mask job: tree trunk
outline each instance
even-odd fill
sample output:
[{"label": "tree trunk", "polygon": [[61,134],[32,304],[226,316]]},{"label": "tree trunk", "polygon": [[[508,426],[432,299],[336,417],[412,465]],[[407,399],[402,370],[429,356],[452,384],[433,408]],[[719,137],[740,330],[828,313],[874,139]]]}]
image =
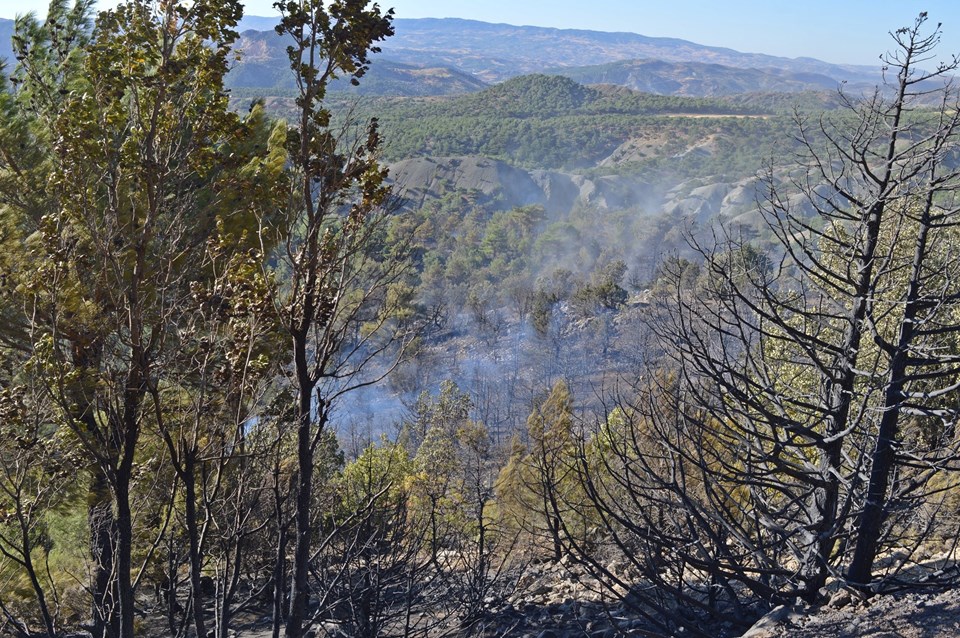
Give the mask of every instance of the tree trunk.
[{"label": "tree trunk", "polygon": [[189,546],[191,591],[193,614],[193,620],[198,637],[205,638],[207,634],[203,614],[204,606],[201,577],[202,559],[196,508],[195,463],[192,451],[188,451],[184,462],[185,514]]},{"label": "tree trunk", "polygon": [[304,356],[302,369],[300,365],[300,357],[297,357],[298,367],[304,373],[298,374],[299,392],[298,436],[297,454],[298,464],[298,477],[295,524],[296,541],[291,592],[290,612],[287,622],[285,633],[286,638],[298,638],[302,635],[308,604],[307,581],[309,566],[312,530],[310,525],[312,505],[313,447],[314,434],[313,419],[311,418],[313,385],[306,373],[306,361]]},{"label": "tree trunk", "polygon": [[131,555],[133,542],[132,523],[132,513],[130,507],[129,496],[130,474],[129,470],[122,470],[117,473],[115,489],[117,504],[117,550],[116,555],[117,573],[116,577],[119,594],[119,638],[135,638],[134,629],[134,619],[135,615],[134,594],[131,581],[132,563]]},{"label": "tree trunk", "polygon": [[119,624],[117,592],[113,576],[115,559],[114,540],[117,529],[113,513],[113,501],[106,476],[97,464],[91,468],[92,476],[88,492],[88,520],[90,539],[90,551],[93,562],[91,618],[91,633],[94,638],[117,638],[119,634]]},{"label": "tree trunk", "polygon": [[[871,458],[872,465],[866,500],[857,527],[857,534],[854,555],[846,577],[855,585],[867,587],[871,582],[873,564],[877,554],[882,525],[886,516],[887,494],[890,476],[896,464],[895,444],[898,434],[911,347],[915,338],[922,284],[924,260],[928,252],[928,238],[931,221],[932,193],[926,201],[917,235],[908,288],[905,298],[904,314],[900,322],[896,346],[887,375],[881,421],[879,425],[876,446]],[[934,182],[934,171],[931,171],[930,180]]]},{"label": "tree trunk", "polygon": [[286,526],[283,521],[282,514],[278,516],[278,536],[273,578],[272,623],[272,638],[279,638],[282,626],[284,622],[283,604],[286,588],[286,554],[288,542]]}]

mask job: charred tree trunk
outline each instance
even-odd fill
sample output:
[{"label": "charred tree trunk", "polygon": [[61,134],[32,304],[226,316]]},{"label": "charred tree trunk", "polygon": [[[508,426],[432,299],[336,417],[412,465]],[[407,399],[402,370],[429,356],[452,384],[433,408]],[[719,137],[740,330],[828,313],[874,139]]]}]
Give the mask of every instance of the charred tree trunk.
[{"label": "charred tree trunk", "polygon": [[[308,606],[307,580],[309,568],[312,534],[311,519],[315,429],[312,416],[313,407],[312,402],[313,387],[306,370],[305,355],[302,360],[303,366],[303,374],[298,374],[299,392],[297,452],[297,463],[298,471],[295,528],[296,542],[295,546],[290,608],[286,629],[286,638],[299,638],[302,633]],[[305,353],[305,344],[301,351],[298,343],[298,354]],[[297,356],[298,373],[300,369],[301,357]],[[318,406],[317,410],[322,411],[322,406]]]},{"label": "charred tree trunk", "polygon": [[[928,244],[932,213],[933,197],[931,192],[925,201],[919,224],[907,290],[904,300],[904,313],[899,325],[895,348],[890,351],[891,360],[886,382],[882,412],[876,443],[871,459],[872,464],[865,502],[857,526],[857,535],[853,558],[846,576],[855,585],[865,588],[870,585],[873,565],[878,551],[882,525],[886,515],[887,495],[890,478],[896,464],[896,442],[899,430],[899,423],[907,397],[905,392],[911,360],[911,352],[916,336],[921,303],[924,263],[928,256]],[[930,181],[934,181],[935,171],[931,170]]]},{"label": "charred tree trunk", "polygon": [[113,513],[113,501],[108,479],[97,465],[90,469],[93,474],[88,491],[88,511],[87,515],[90,537],[90,551],[93,564],[91,614],[91,633],[94,638],[117,638],[119,634],[118,594],[114,577],[115,548],[117,528]]},{"label": "charred tree trunk", "polygon": [[288,576],[287,568],[288,560],[287,554],[289,543],[289,522],[286,504],[290,491],[283,482],[282,459],[283,428],[279,428],[274,443],[276,447],[275,456],[273,460],[272,475],[273,514],[277,532],[272,578],[272,588],[273,592],[271,601],[272,627],[271,638],[279,638],[284,627],[288,607],[286,603]]},{"label": "charred tree trunk", "polygon": [[134,628],[135,608],[134,594],[131,580],[133,535],[129,488],[131,476],[129,468],[118,470],[116,477],[115,492],[117,503],[117,559],[116,563],[117,571],[117,587],[119,591],[119,638],[135,638]]},{"label": "charred tree trunk", "polygon": [[277,542],[273,578],[272,617],[272,638],[279,638],[285,620],[284,611],[284,601],[286,597],[286,555],[288,543],[286,525],[281,521]]},{"label": "charred tree trunk", "polygon": [[203,557],[200,542],[200,534],[196,503],[196,462],[192,450],[185,455],[182,477],[185,489],[185,521],[188,540],[190,567],[190,587],[192,603],[193,621],[198,637],[206,637],[207,633],[204,615],[204,601],[201,574]]}]

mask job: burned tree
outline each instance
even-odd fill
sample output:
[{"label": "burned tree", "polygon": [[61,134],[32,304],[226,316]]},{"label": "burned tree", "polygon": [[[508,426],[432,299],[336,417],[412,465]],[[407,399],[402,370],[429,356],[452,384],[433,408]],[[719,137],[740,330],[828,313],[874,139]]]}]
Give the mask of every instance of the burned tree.
[{"label": "burned tree", "polygon": [[[735,616],[753,601],[818,600],[829,577],[844,575],[855,586],[870,587],[875,556],[889,547],[917,549],[933,524],[918,527],[914,516],[929,494],[930,477],[948,472],[956,463],[957,313],[960,289],[956,259],[958,113],[956,93],[944,76],[958,66],[956,59],[925,72],[939,39],[939,27],[929,33],[923,13],[911,26],[892,33],[896,49],[884,57],[889,82],[869,95],[853,98],[841,91],[846,113],[836,117],[797,117],[800,164],[768,171],[761,213],[778,250],[768,255],[730,232],[717,232],[711,241],[691,240],[705,262],[696,283],[675,271],[651,323],[664,362],[622,412],[625,424],[608,437],[609,454],[600,456],[605,471],[588,473],[588,455],[583,453],[581,477],[618,546],[631,551],[638,569],[660,585],[656,593],[709,615]],[[638,597],[649,611],[663,602],[655,597]],[[697,620],[670,620],[693,627]]]}]

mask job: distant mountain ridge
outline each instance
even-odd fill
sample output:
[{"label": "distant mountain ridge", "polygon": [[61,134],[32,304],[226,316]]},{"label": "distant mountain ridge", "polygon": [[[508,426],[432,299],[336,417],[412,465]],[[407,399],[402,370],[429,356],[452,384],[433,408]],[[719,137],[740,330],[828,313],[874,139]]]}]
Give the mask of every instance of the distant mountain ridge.
[{"label": "distant mountain ridge", "polygon": [[[642,91],[668,95],[715,96],[764,91],[787,92],[833,88],[840,82],[871,85],[879,79],[879,68],[834,64],[810,58],[793,59],[701,45],[677,38],[650,37],[638,34],[495,24],[454,18],[395,19],[395,35],[384,41],[364,82],[356,89],[343,82],[330,89],[365,94],[409,96],[469,93],[513,77],[550,69],[585,84],[600,83],[619,84]],[[244,54],[227,80],[230,87],[280,92],[292,88],[287,67],[286,42],[272,30],[277,17],[245,16],[238,26],[242,33],[236,48]],[[8,58],[8,72],[13,65],[10,43],[14,22],[0,18],[0,57]]]},{"label": "distant mountain ridge", "polygon": [[[809,58],[792,59],[705,46],[677,38],[656,38],[630,33],[616,33],[496,24],[451,18],[395,19],[395,35],[384,41],[359,92],[367,94],[416,95],[446,95],[479,91],[486,85],[547,69],[585,84],[610,83],[663,95],[717,96],[756,92],[789,92],[835,89],[840,82],[873,85],[879,78],[878,68],[832,64]],[[245,54],[228,83],[236,87],[285,87],[286,42],[273,31],[246,30],[236,48]],[[270,18],[246,17],[240,26],[269,24]],[[350,89],[345,83],[332,90]]]},{"label": "distant mountain ridge", "polygon": [[840,80],[823,74],[808,72],[795,72],[776,68],[758,69],[744,69],[721,65],[696,62],[671,62],[663,60],[648,59],[644,60],[631,60],[581,67],[561,67],[547,69],[545,73],[563,76],[582,84],[609,84],[623,86],[637,91],[662,95],[709,97],[718,97],[760,92],[793,92],[836,89]]},{"label": "distant mountain ridge", "polygon": [[857,81],[879,78],[879,68],[830,63],[807,57],[794,59],[755,53],[745,53],[727,48],[707,46],[676,38],[652,37],[626,32],[607,32],[498,24],[453,18],[395,19],[396,34],[382,45],[384,56],[401,61],[429,59],[475,73],[487,81],[498,81],[514,75],[541,71],[545,68],[587,66],[627,60],[655,59],[673,62],[692,62],[709,63],[744,69],[777,69],[798,73],[816,73],[840,80]]},{"label": "distant mountain ridge", "polygon": [[238,31],[242,32],[250,30],[263,31],[273,31],[275,27],[279,22],[279,16],[266,16],[244,15],[240,20],[237,26]]},{"label": "distant mountain ridge", "polygon": [[[347,79],[335,80],[330,87],[331,92],[342,92],[363,95],[394,95],[411,96],[460,94],[478,91],[486,87],[486,83],[472,75],[451,67],[426,63],[410,63],[392,60],[378,55],[360,86],[353,87]],[[245,30],[235,46],[242,56],[225,81],[229,88],[262,89],[269,94],[271,89],[279,95],[294,88],[294,80],[289,68],[285,40],[274,31]]]}]

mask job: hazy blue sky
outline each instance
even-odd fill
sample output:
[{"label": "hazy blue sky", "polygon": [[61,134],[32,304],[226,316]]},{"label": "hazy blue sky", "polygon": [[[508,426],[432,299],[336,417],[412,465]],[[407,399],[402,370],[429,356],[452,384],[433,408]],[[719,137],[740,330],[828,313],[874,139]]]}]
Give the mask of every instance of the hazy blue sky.
[{"label": "hazy blue sky", "polygon": [[[888,47],[890,30],[910,23],[920,11],[928,11],[932,20],[944,23],[942,53],[960,52],[960,3],[956,0],[687,0],[465,0],[380,0],[381,7],[394,6],[398,18],[457,17],[504,23],[612,31],[628,31],[651,36],[674,37],[708,45],[723,46],[747,52],[759,52],[791,57],[808,56],[839,63],[873,64]],[[0,0],[0,17],[12,18],[17,12],[36,11],[43,14],[47,0]],[[272,15],[272,0],[249,0],[246,12],[251,15]],[[101,6],[111,6],[116,0],[101,0]]]}]

